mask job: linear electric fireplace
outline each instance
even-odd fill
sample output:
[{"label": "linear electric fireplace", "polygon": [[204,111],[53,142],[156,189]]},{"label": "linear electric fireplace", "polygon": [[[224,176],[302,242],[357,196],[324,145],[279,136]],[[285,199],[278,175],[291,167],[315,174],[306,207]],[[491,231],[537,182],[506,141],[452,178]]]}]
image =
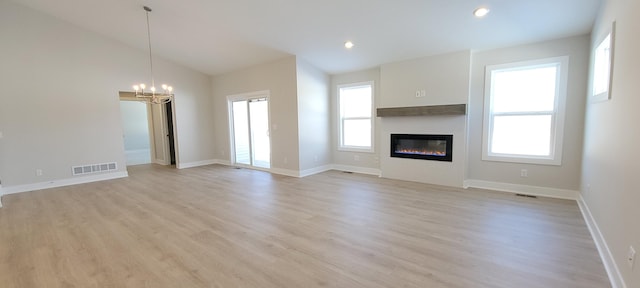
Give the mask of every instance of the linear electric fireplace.
[{"label": "linear electric fireplace", "polygon": [[391,134],[391,152],[390,156],[393,157],[418,159],[427,160],[445,161],[452,162],[452,145],[453,135],[434,135],[412,134]]}]

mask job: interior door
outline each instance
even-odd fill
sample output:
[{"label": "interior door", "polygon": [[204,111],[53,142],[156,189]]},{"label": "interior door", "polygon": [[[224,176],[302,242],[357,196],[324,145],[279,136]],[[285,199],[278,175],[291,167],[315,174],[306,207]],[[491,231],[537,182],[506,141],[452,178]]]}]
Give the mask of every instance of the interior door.
[{"label": "interior door", "polygon": [[155,149],[153,157],[154,163],[165,165],[170,165],[169,151],[168,147],[167,134],[167,130],[166,113],[164,105],[151,105],[151,116],[153,131],[152,136]]}]

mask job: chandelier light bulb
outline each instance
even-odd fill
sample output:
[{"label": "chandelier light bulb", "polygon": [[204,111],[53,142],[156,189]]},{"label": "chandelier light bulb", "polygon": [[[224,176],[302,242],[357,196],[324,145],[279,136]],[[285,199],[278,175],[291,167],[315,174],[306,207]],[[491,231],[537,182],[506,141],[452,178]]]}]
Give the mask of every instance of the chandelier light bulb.
[{"label": "chandelier light bulb", "polygon": [[167,89],[169,92],[172,92],[173,90],[172,86],[168,86]]},{"label": "chandelier light bulb", "polygon": [[473,11],[473,15],[477,17],[477,18],[481,18],[487,15],[490,11],[488,8],[484,7],[479,7],[481,8],[478,8]]},{"label": "chandelier light bulb", "polygon": [[348,41],[344,43],[345,48],[350,49],[354,47],[354,43],[350,41]]},{"label": "chandelier light bulb", "polygon": [[166,84],[162,84],[162,88],[163,90],[167,90],[167,86],[168,87]]},{"label": "chandelier light bulb", "polygon": [[153,92],[157,91],[155,90],[157,89],[153,86],[149,89]]},{"label": "chandelier light bulb", "polygon": [[137,91],[141,89],[140,88],[138,85],[134,85],[133,88],[136,92]]},{"label": "chandelier light bulb", "polygon": [[139,85],[141,89],[145,89],[146,87],[146,85],[145,84],[141,84]]}]

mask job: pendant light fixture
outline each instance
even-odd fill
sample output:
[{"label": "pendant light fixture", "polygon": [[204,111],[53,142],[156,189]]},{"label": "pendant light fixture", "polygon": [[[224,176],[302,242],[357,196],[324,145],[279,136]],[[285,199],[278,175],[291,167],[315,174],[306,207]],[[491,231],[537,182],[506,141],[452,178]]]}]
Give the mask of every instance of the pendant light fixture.
[{"label": "pendant light fixture", "polygon": [[132,86],[135,91],[135,96],[139,99],[154,104],[164,104],[172,101],[174,96],[173,91],[173,87],[163,84],[161,86],[162,90],[160,91],[156,90],[153,74],[153,63],[152,52],[151,39],[149,18],[149,14],[152,10],[149,6],[144,6],[143,8],[146,14],[147,32],[147,36],[149,52],[150,75],[151,77],[151,85],[147,91],[147,85],[143,83]]}]

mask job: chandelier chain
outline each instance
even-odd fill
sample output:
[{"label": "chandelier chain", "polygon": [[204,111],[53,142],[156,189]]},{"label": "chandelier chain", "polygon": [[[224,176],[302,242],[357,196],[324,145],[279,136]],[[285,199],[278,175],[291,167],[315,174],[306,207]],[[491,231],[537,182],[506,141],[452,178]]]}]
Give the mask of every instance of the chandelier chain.
[{"label": "chandelier chain", "polygon": [[146,6],[144,8],[146,12],[146,17],[147,31],[148,41],[149,55],[150,67],[151,87],[155,87],[153,72],[152,48],[151,41],[150,22],[149,17],[149,13],[152,9]]}]

